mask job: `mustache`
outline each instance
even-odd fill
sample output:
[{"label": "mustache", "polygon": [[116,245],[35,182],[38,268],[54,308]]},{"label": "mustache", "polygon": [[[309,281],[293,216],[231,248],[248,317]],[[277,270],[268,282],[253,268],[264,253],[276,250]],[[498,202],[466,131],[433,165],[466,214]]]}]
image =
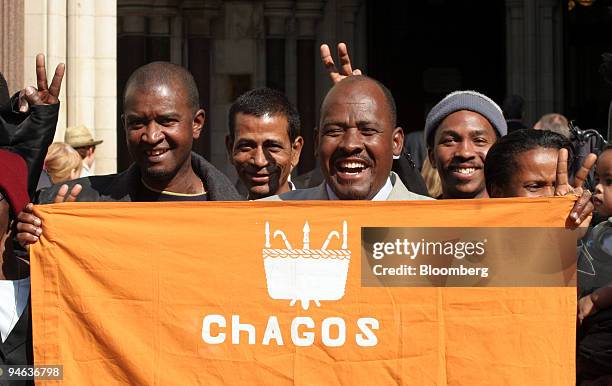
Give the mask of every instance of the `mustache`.
[{"label": "mustache", "polygon": [[280,171],[280,167],[277,165],[271,165],[261,168],[250,165],[246,165],[243,169],[243,171],[249,174],[258,174],[262,172],[264,172],[268,174],[274,174]]},{"label": "mustache", "polygon": [[359,155],[346,153],[342,152],[344,153],[333,154],[335,155],[331,158],[331,162],[334,164],[344,159],[349,158],[356,160],[360,160],[368,166],[372,166],[374,162],[370,157],[366,155],[358,154]]}]

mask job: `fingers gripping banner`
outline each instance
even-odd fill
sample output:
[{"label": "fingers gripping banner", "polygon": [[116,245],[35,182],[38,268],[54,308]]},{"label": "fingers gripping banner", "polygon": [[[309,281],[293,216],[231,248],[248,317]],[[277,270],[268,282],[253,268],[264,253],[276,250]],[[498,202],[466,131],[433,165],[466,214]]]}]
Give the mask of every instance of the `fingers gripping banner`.
[{"label": "fingers gripping banner", "polygon": [[[536,199],[388,202],[198,203],[75,203],[35,207],[35,212],[44,222],[44,234],[31,251],[33,334],[36,364],[62,364],[65,384],[118,383],[141,384],[408,384],[412,385],[573,384],[576,316],[575,247],[568,258],[560,244],[575,245],[575,240],[558,234],[520,239],[505,231],[485,236],[448,236],[448,229],[491,228],[562,229],[573,201],[561,198]],[[426,257],[425,245],[451,248],[453,256],[441,265],[437,255]],[[500,279],[507,270],[533,275],[532,283]],[[528,246],[519,253],[507,248],[492,248],[503,240]],[[446,227],[445,232],[418,233],[425,229]],[[427,237],[443,237],[427,245]]]}]

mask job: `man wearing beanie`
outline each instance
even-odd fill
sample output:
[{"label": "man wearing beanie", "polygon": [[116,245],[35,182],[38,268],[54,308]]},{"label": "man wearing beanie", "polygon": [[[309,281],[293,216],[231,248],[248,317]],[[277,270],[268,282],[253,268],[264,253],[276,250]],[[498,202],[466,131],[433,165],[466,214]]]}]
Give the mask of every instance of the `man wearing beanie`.
[{"label": "man wearing beanie", "polygon": [[28,174],[25,161],[17,154],[0,149],[0,365],[20,365],[33,364],[30,316],[28,306],[30,288],[29,265],[13,248],[12,244],[14,227],[17,215],[29,201],[27,190],[27,178]]},{"label": "man wearing beanie", "polygon": [[437,169],[442,183],[442,199],[462,199],[487,197],[484,175],[484,161],[489,148],[496,142],[497,138],[507,134],[507,125],[500,107],[488,97],[475,91],[457,91],[448,95],[432,108],[427,117],[424,132],[430,163]]}]

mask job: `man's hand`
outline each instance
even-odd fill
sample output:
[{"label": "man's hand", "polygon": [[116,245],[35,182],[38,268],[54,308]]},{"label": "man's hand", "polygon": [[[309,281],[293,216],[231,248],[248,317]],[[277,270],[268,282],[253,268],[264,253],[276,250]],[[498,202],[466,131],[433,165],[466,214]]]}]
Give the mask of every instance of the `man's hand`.
[{"label": "man's hand", "polygon": [[590,294],[579,299],[578,304],[578,319],[581,325],[585,318],[596,313],[598,310],[593,301]]},{"label": "man's hand", "polygon": [[573,194],[580,196],[574,205],[570,213],[568,220],[568,224],[571,228],[582,227],[588,227],[591,220],[594,207],[591,201],[591,192],[583,189],[582,186],[588,175],[590,170],[594,166],[597,159],[596,155],[592,153],[586,157],[579,171],[576,173],[573,185],[569,184],[568,173],[568,153],[567,149],[559,149],[556,175],[555,196],[564,196],[569,194]]},{"label": "man's hand", "polygon": [[339,43],[337,47],[338,56],[340,60],[341,67],[339,72],[333,60],[329,46],[326,44],[321,44],[320,49],[321,59],[325,67],[328,71],[331,79],[334,84],[339,82],[348,76],[353,75],[360,75],[363,73],[358,69],[352,70],[349,54],[345,43]]},{"label": "man's hand", "polygon": [[65,65],[61,63],[57,65],[50,87],[48,86],[45,62],[45,58],[43,54],[38,54],[36,58],[36,66],[37,88],[30,86],[20,91],[18,104],[19,104],[19,112],[27,113],[31,105],[47,105],[59,103],[59,97],[61,86],[65,71]]},{"label": "man's hand", "polygon": [[[17,217],[17,240],[23,248],[28,249],[30,244],[36,243],[42,233],[42,221],[33,214],[33,204],[29,203]],[[79,184],[75,184],[68,195],[69,188],[68,185],[62,185],[58,191],[54,199],[54,203],[71,202],[77,201],[76,200],[83,187]]]}]

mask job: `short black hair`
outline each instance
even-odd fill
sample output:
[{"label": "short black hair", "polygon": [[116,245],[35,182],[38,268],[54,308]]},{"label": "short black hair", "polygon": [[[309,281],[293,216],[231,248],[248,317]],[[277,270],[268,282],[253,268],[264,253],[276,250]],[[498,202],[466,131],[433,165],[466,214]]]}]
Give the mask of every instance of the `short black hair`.
[{"label": "short black hair", "polygon": [[[571,149],[571,144],[566,138],[559,134],[548,130],[522,129],[510,133],[500,138],[489,150],[485,159],[484,169],[486,189],[491,195],[493,186],[502,187],[506,187],[510,181],[512,176],[520,166],[516,160],[518,155],[537,148],[554,149],[559,150],[563,148]],[[567,164],[571,164],[570,159]]]},{"label": "short black hair", "polygon": [[287,118],[288,126],[288,133],[290,141],[293,142],[300,134],[300,119],[299,114],[296,108],[288,99],[285,94],[277,90],[265,87],[248,91],[238,97],[234,102],[230,108],[228,117],[229,119],[229,134],[232,141],[234,141],[235,135],[235,128],[236,114],[241,113],[247,115],[251,115],[259,118],[267,114],[272,116],[277,115],[282,115]]},{"label": "short black hair", "polygon": [[145,87],[149,87],[153,84],[163,84],[174,85],[179,84],[184,92],[187,99],[187,102],[194,113],[200,108],[198,88],[192,74],[185,68],[169,62],[158,61],[149,63],[138,68],[132,73],[126,82],[123,94],[123,104],[125,108],[127,91],[132,86],[140,88]]}]

